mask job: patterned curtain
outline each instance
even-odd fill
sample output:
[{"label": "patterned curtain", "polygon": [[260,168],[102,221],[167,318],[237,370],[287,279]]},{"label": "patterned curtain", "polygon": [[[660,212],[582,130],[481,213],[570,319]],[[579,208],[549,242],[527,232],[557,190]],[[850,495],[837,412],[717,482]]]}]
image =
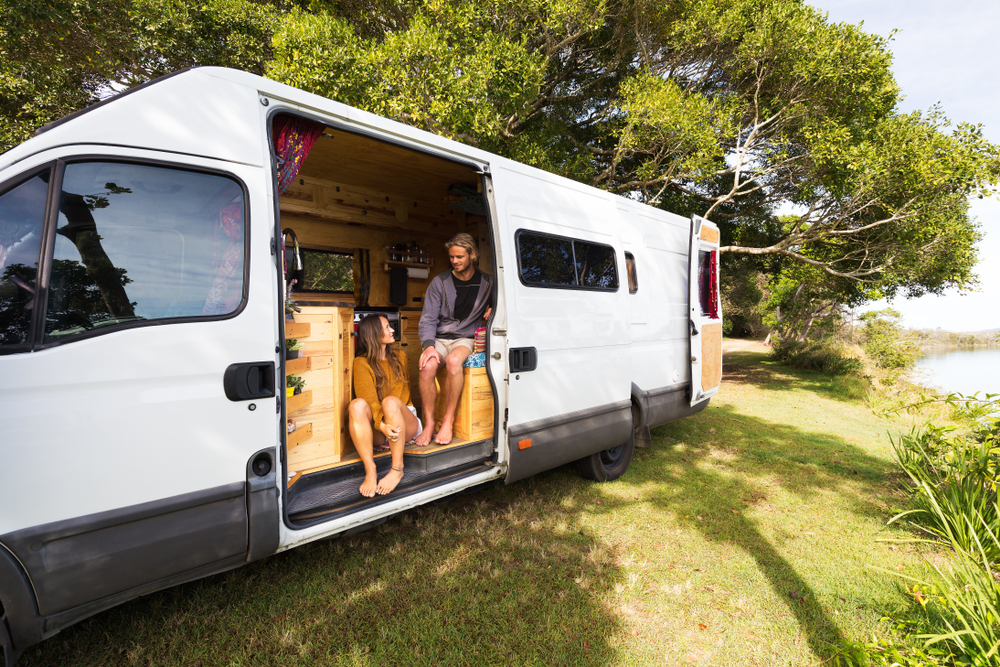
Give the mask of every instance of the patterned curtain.
[{"label": "patterned curtain", "polygon": [[215,315],[228,313],[234,311],[242,298],[244,238],[243,201],[242,197],[221,210],[216,228],[215,251],[213,255],[219,264],[213,284],[210,290],[203,309],[203,315]]},{"label": "patterned curtain", "polygon": [[275,154],[277,159],[278,179],[278,195],[282,194],[296,177],[308,153],[323,132],[324,126],[320,124],[301,118],[284,115],[280,115],[275,118],[272,129]]}]

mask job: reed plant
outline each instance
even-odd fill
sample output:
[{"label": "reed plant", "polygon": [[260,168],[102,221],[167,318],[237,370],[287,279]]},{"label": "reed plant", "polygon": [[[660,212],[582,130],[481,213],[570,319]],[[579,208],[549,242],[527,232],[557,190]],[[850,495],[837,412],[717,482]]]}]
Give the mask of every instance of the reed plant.
[{"label": "reed plant", "polygon": [[967,554],[983,551],[988,563],[1000,563],[1000,544],[989,538],[1000,531],[1000,513],[997,509],[997,469],[1000,452],[995,437],[956,436],[952,427],[927,426],[891,440],[899,463],[913,483],[912,508],[891,518],[889,524],[905,519],[933,540],[950,545]]}]

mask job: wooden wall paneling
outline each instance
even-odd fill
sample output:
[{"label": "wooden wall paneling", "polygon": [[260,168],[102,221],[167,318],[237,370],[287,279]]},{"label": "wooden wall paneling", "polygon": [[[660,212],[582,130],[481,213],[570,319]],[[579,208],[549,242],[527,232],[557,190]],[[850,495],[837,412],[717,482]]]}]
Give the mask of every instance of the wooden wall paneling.
[{"label": "wooden wall paneling", "polygon": [[310,394],[310,400],[307,404],[293,403],[298,397],[288,399],[287,410],[289,418],[311,424],[312,437],[300,441],[287,451],[290,472],[300,472],[339,462],[343,457],[345,450],[344,428],[347,405],[350,399],[350,357],[353,349],[350,332],[353,328],[353,309],[347,308],[301,306],[301,312],[294,314],[296,324],[309,324],[311,335],[303,340],[302,352],[309,360],[309,370],[301,373],[306,389],[301,395]]},{"label": "wooden wall paneling", "polygon": [[717,387],[721,383],[722,369],[722,339],[723,335],[721,323],[702,325],[701,335],[702,341],[702,389],[707,390]]},{"label": "wooden wall paneling", "polygon": [[352,399],[353,382],[353,363],[355,348],[355,341],[352,335],[353,331],[353,309],[340,308],[338,312],[338,338],[337,342],[339,354],[335,355],[336,362],[332,368],[334,383],[334,390],[337,394],[337,401],[339,407],[334,416],[335,420],[334,427],[337,433],[336,451],[342,458],[355,450],[349,436],[347,425],[347,407]]}]

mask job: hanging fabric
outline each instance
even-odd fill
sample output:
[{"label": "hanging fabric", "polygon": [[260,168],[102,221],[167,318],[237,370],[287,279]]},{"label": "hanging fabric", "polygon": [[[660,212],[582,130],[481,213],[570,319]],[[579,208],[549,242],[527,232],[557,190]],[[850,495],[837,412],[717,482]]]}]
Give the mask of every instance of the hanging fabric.
[{"label": "hanging fabric", "polygon": [[718,278],[718,252],[714,250],[710,252],[709,271],[709,314],[712,319],[719,319],[719,301]]},{"label": "hanging fabric", "polygon": [[323,125],[302,118],[285,115],[279,115],[274,120],[272,127],[272,134],[277,165],[278,194],[281,195],[295,179],[307,155],[324,130]]},{"label": "hanging fabric", "polygon": [[238,200],[223,208],[220,212],[216,229],[215,250],[214,254],[218,268],[203,309],[203,315],[215,315],[229,313],[236,309],[242,297],[244,243],[243,202],[241,195]]}]

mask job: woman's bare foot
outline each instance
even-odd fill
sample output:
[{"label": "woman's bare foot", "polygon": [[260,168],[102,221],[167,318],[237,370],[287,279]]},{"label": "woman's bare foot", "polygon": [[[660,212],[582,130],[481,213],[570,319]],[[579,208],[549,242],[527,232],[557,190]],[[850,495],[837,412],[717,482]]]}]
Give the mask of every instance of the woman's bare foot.
[{"label": "woman's bare foot", "polygon": [[430,445],[431,439],[433,434],[433,430],[435,425],[433,421],[431,421],[424,425],[422,431],[415,437],[415,445],[419,447],[426,447]]},{"label": "woman's bare foot", "polygon": [[365,479],[360,488],[360,492],[363,496],[371,498],[375,495],[377,488],[377,475],[374,466],[371,471],[366,471]]},{"label": "woman's bare foot", "polygon": [[453,423],[446,420],[440,425],[442,426],[434,438],[434,442],[439,445],[447,445],[452,441],[453,435],[452,431],[453,427]]},{"label": "woman's bare foot", "polygon": [[399,468],[393,467],[389,473],[378,482],[377,493],[381,495],[386,495],[395,489],[404,474],[402,467],[401,465]]}]

